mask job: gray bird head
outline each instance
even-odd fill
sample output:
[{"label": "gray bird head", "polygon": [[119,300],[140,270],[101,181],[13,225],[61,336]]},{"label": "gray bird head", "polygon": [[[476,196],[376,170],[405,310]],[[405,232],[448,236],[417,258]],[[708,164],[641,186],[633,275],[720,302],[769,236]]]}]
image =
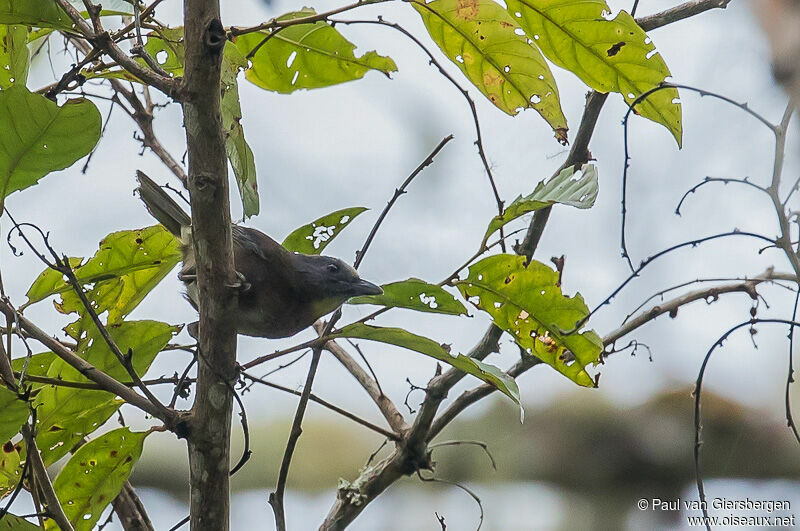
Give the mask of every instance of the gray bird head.
[{"label": "gray bird head", "polygon": [[338,258],[314,255],[293,254],[292,259],[298,274],[299,288],[305,292],[314,305],[314,314],[321,316],[331,312],[351,297],[362,295],[380,295],[384,291],[378,286],[360,278],[357,272],[354,268]]}]

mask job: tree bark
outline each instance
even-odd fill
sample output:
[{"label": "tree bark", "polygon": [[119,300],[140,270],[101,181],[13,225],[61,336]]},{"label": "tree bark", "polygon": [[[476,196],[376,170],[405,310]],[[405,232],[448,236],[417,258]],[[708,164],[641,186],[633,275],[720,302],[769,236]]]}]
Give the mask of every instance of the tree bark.
[{"label": "tree bark", "polygon": [[188,181],[191,201],[193,242],[197,269],[199,293],[199,358],[196,396],[187,427],[191,481],[191,528],[196,530],[225,531],[229,530],[229,484],[231,415],[235,376],[236,337],[235,324],[237,299],[233,261],[226,158],[220,112],[220,70],[226,35],[220,19],[219,0],[184,0],[185,51],[185,73],[182,105],[187,139]]}]

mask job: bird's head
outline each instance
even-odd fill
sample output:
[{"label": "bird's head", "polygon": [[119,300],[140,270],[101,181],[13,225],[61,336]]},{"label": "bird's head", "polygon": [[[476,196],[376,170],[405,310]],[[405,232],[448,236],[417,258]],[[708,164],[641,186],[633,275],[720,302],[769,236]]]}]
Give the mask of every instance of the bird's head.
[{"label": "bird's head", "polygon": [[307,295],[312,304],[314,317],[320,317],[336,309],[348,299],[360,295],[379,295],[384,292],[381,287],[360,278],[357,272],[354,268],[338,258],[316,255],[293,254],[293,258],[299,277],[301,290]]}]

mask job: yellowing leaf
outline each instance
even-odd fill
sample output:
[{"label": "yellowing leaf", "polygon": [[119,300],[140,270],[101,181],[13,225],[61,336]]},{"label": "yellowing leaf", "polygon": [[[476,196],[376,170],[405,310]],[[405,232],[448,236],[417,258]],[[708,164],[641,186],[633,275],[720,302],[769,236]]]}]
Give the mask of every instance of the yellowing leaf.
[{"label": "yellowing leaf", "polygon": [[29,63],[29,55],[27,46],[28,38],[27,27],[20,25],[0,25],[0,88],[6,88],[15,83],[22,85],[26,85]]},{"label": "yellowing leaf", "polygon": [[[371,51],[359,57],[354,55],[355,46],[330,25],[322,21],[314,23],[290,26],[274,34],[251,57],[251,66],[246,72],[246,79],[264,89],[281,93],[290,93],[296,90],[325,87],[361,78],[370,70],[379,71],[387,75],[398,70],[393,60]],[[238,36],[234,42],[244,56],[248,56],[269,34],[265,32],[256,32]],[[279,17],[279,21],[305,17],[315,14],[314,9],[305,8]]]},{"label": "yellowing leaf", "polygon": [[[610,10],[605,0],[507,0],[507,9],[539,47],[546,57],[559,66],[571,71],[592,88],[601,92],[619,92],[630,105],[639,96],[660,84],[671,72],[643,30],[627,12],[621,11],[612,21],[606,17]],[[652,94],[636,106],[636,111],[643,116],[663,125],[671,132],[680,147],[682,137],[681,106],[673,102],[678,96],[677,89],[664,89]]]},{"label": "yellowing leaf", "polygon": [[566,140],[567,123],[560,105],[558,90],[550,69],[538,49],[523,35],[514,19],[493,0],[436,0],[427,4],[420,0],[416,0],[410,3],[421,16],[430,35],[446,56],[458,66],[470,81],[494,104],[509,115],[516,115],[520,109],[533,108],[550,124],[559,139]]},{"label": "yellowing leaf", "polygon": [[[131,432],[128,428],[124,427],[108,432],[80,447],[65,465],[54,481],[54,487],[66,515],[77,531],[91,531],[101,516],[104,509],[118,495],[142,452],[144,440],[152,432]],[[53,520],[46,520],[46,529],[59,529]]]},{"label": "yellowing leaf", "polygon": [[528,352],[550,365],[579,385],[593,387],[596,383],[586,370],[590,365],[598,363],[602,348],[602,340],[594,331],[566,333],[573,330],[578,322],[588,315],[588,309],[581,296],[568,297],[563,295],[558,284],[558,273],[544,264],[533,260],[526,266],[525,257],[505,254],[488,257],[470,266],[468,278],[455,282],[464,297],[478,308],[490,314],[495,324],[512,335],[518,344]]}]

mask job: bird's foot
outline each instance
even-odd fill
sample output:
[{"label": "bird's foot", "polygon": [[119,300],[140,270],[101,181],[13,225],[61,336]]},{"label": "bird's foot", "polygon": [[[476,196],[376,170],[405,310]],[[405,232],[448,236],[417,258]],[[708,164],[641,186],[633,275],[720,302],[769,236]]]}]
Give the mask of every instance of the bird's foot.
[{"label": "bird's foot", "polygon": [[241,293],[249,291],[251,287],[251,285],[243,274],[237,271],[236,270],[237,281],[232,284],[226,286],[237,290]]}]

